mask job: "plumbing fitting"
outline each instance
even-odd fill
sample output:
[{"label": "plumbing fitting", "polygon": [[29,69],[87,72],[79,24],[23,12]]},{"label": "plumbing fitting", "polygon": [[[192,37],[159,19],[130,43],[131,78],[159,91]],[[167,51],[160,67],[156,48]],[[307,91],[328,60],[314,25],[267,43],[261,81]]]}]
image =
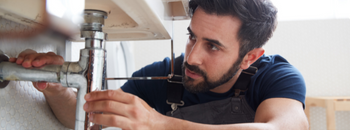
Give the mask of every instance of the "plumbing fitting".
[{"label": "plumbing fitting", "polygon": [[[43,81],[61,83],[62,86],[76,88],[78,89],[76,111],[75,130],[89,130],[92,124],[89,122],[88,115],[83,109],[83,105],[85,104],[84,96],[88,93],[97,90],[101,90],[105,89],[105,81],[106,63],[105,59],[106,54],[105,47],[106,34],[102,32],[102,27],[104,23],[104,19],[107,17],[107,13],[102,11],[94,10],[85,10],[84,17],[85,21],[82,25],[81,30],[81,37],[85,39],[85,48],[80,51],[80,58],[78,62],[66,62],[62,65],[49,65],[44,67],[40,69],[27,69],[15,63],[5,62],[7,58],[3,58],[5,55],[0,52],[0,80],[2,81],[6,80],[27,81],[35,81],[33,82]],[[1,84],[6,85],[3,81]],[[101,125],[99,128],[102,129]]]},{"label": "plumbing fitting", "polygon": [[[4,52],[0,50],[0,63],[5,61],[9,61],[9,57],[3,53]],[[9,83],[9,81],[7,80],[1,80],[0,83],[0,89],[3,88],[5,88]],[[2,73],[1,71],[0,73]]]}]

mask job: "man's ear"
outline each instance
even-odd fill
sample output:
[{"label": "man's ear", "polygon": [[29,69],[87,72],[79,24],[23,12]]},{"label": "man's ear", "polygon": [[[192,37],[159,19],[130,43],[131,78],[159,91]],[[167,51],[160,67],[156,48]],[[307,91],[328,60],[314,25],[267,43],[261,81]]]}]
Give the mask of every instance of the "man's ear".
[{"label": "man's ear", "polygon": [[245,69],[249,68],[249,66],[255,62],[257,60],[264,54],[265,50],[262,48],[256,48],[252,50],[246,54],[243,58],[242,62],[240,66],[240,68],[244,70]]}]

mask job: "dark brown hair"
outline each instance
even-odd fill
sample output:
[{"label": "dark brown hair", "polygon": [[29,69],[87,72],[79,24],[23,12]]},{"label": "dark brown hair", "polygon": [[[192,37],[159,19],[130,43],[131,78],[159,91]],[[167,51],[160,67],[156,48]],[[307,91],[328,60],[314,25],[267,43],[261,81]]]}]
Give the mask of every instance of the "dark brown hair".
[{"label": "dark brown hair", "polygon": [[218,15],[238,17],[242,21],[242,25],[240,28],[238,36],[240,43],[240,50],[239,55],[241,59],[250,51],[256,48],[262,47],[272,36],[273,32],[277,26],[277,22],[276,18],[277,10],[269,0],[191,0],[189,4],[190,11],[192,16],[198,6],[202,8],[207,14],[214,14]]}]

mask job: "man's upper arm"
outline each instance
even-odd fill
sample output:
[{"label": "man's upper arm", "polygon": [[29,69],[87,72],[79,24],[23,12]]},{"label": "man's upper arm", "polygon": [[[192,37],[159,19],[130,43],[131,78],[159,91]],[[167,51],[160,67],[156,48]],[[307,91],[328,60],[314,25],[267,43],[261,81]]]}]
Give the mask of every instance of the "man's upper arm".
[{"label": "man's upper arm", "polygon": [[285,98],[270,98],[265,100],[261,103],[257,109],[255,117],[255,122],[264,123],[268,123],[272,124],[278,128],[276,129],[287,129],[300,130],[304,130],[308,129],[308,123],[307,119],[303,110],[303,104],[299,101],[293,99]]},{"label": "man's upper arm", "polygon": [[252,91],[247,94],[248,98],[251,98],[253,102],[250,104],[255,111],[260,103],[268,99],[273,98],[286,98],[293,99],[299,101],[304,104],[305,100],[306,91],[306,87],[304,79],[302,75],[298,70],[298,69],[291,65],[286,60],[279,56],[275,56],[274,58],[271,58],[271,61],[262,64],[261,68],[255,76],[255,80],[253,82],[252,87],[253,85]]},{"label": "man's upper arm", "polygon": [[291,65],[283,58],[279,56],[276,56],[273,63],[270,64],[270,68],[265,70],[264,74],[260,75],[261,83],[259,89],[256,90],[260,92],[259,93],[258,99],[260,102],[256,110],[255,122],[271,123],[278,127],[277,129],[307,129],[308,127],[307,119],[303,110],[304,100],[305,102],[306,86],[303,77],[299,71],[295,67]]}]

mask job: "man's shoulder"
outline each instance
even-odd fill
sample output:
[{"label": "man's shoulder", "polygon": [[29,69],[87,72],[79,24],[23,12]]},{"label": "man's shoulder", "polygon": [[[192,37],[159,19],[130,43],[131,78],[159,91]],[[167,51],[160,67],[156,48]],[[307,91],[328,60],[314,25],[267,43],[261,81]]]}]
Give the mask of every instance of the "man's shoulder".
[{"label": "man's shoulder", "polygon": [[263,55],[260,60],[259,69],[257,75],[259,75],[263,74],[265,77],[270,75],[265,75],[268,74],[282,74],[293,73],[297,74],[301,76],[301,75],[298,69],[291,64],[283,57],[279,55]]},{"label": "man's shoulder", "polygon": [[286,59],[279,55],[262,55],[261,59],[258,72],[252,77],[253,83],[252,81],[250,93],[249,91],[248,94],[253,102],[252,107],[256,109],[259,104],[266,99],[270,98],[281,97],[294,99],[304,103],[306,90],[305,82],[299,70],[289,63]]},{"label": "man's shoulder", "polygon": [[260,64],[267,64],[271,65],[275,64],[284,63],[290,64],[289,63],[285,58],[280,55],[277,54],[273,55],[269,55],[263,54],[265,55],[261,56]]},{"label": "man's shoulder", "polygon": [[270,82],[276,82],[282,79],[293,79],[297,78],[300,80],[298,81],[304,82],[303,79],[303,77],[298,69],[287,61],[286,59],[279,55],[263,55],[261,58],[258,72],[252,77],[256,80],[262,80],[261,82],[265,83]]}]

